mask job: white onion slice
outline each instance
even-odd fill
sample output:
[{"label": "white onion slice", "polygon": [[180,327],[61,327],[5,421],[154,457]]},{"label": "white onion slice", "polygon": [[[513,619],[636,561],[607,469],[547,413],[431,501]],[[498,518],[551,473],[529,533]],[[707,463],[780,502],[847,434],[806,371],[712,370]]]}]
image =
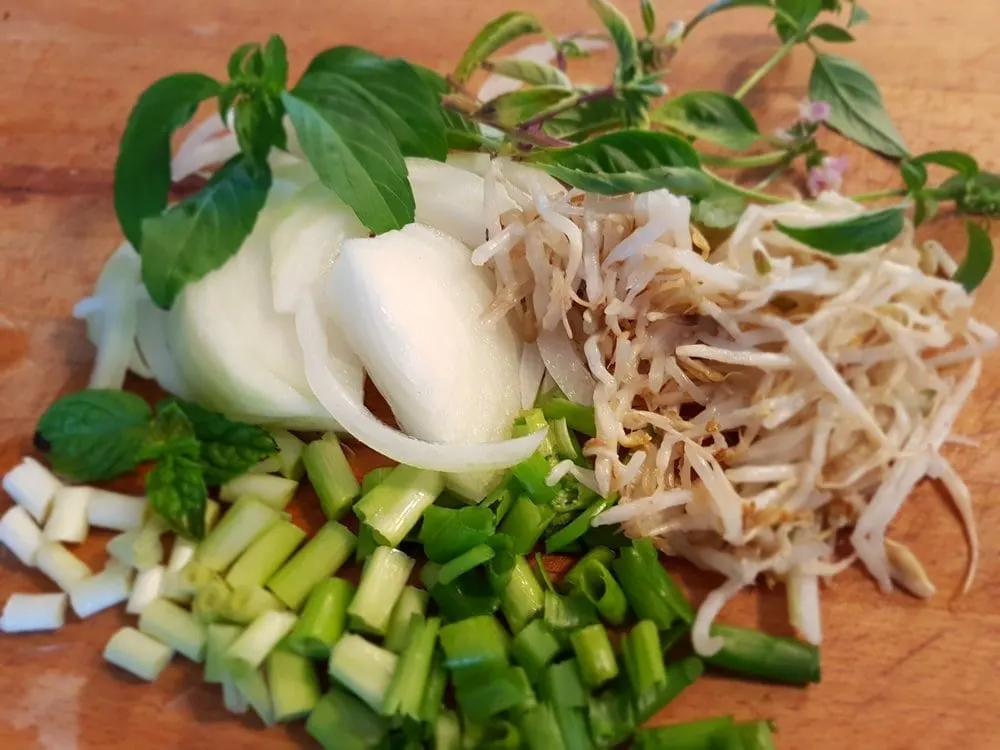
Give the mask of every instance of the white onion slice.
[{"label": "white onion slice", "polygon": [[585,405],[592,405],[596,384],[580,354],[575,349],[573,343],[559,332],[549,331],[542,331],[538,338],[538,349],[547,371],[563,393],[572,401]]},{"label": "white onion slice", "polygon": [[539,388],[545,374],[545,367],[538,350],[537,344],[531,343],[523,345],[520,367],[520,385],[522,408],[529,409],[533,406],[539,392]]}]

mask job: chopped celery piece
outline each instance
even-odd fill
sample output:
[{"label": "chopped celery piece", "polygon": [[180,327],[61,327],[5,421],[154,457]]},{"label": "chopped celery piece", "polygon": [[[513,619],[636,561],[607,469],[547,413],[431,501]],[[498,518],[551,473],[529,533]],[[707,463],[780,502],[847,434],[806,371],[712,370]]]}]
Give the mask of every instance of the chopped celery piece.
[{"label": "chopped celery piece", "polygon": [[225,502],[233,502],[244,497],[253,497],[262,503],[277,511],[283,511],[294,496],[298,488],[298,483],[292,479],[266,474],[245,474],[231,480],[220,487],[219,498]]},{"label": "chopped celery piece", "polygon": [[268,580],[267,587],[291,609],[298,610],[305,601],[312,588],[322,580],[331,576],[344,564],[353,551],[356,541],[355,537],[344,525],[331,521],[326,524],[280,569]]},{"label": "chopped celery piece", "polygon": [[383,646],[396,654],[400,653],[404,646],[411,619],[416,616],[422,619],[426,613],[428,601],[428,595],[426,591],[410,586],[406,586],[400,595],[393,609]]},{"label": "chopped celery piece", "polygon": [[306,732],[326,750],[368,750],[379,747],[389,730],[389,722],[355,697],[337,687],[333,687],[318,702],[306,722]]},{"label": "chopped celery piece", "polygon": [[354,501],[360,494],[361,488],[335,434],[327,433],[321,439],[309,443],[302,455],[308,477],[320,500],[321,507],[328,520],[339,520],[351,507]]},{"label": "chopped celery piece", "polygon": [[201,662],[204,657],[207,639],[205,630],[190,613],[170,601],[163,599],[157,599],[144,608],[139,618],[139,631],[152,637],[195,662]]},{"label": "chopped celery piece", "polygon": [[348,606],[355,593],[355,586],[344,579],[331,578],[321,582],[313,588],[300,617],[295,627],[286,640],[290,649],[301,655],[311,659],[322,660],[328,659],[331,648],[344,632]]},{"label": "chopped celery piece", "polygon": [[355,514],[371,528],[374,538],[381,544],[391,547],[397,547],[417,523],[424,512],[443,490],[443,476],[437,472],[401,465],[394,468],[385,479],[355,505]]},{"label": "chopped celery piece", "polygon": [[378,635],[385,635],[395,605],[406,584],[415,562],[403,552],[387,547],[378,547],[367,562],[363,571],[357,591],[347,610],[348,619],[351,629]]},{"label": "chopped celery piece", "polygon": [[225,578],[226,583],[234,588],[244,586],[262,586],[288,559],[306,536],[306,532],[287,520],[277,520],[243,552],[230,569]]},{"label": "chopped celery piece", "polygon": [[380,711],[397,666],[398,659],[396,655],[371,643],[360,636],[346,633],[332,648],[329,663],[329,672],[331,677],[360,698],[376,712]]},{"label": "chopped celery piece", "polygon": [[117,631],[106,645],[103,655],[105,660],[144,680],[152,682],[156,679],[169,662],[173,654],[171,648],[155,639],[131,627],[126,627]]},{"label": "chopped celery piece", "polygon": [[275,522],[279,519],[278,511],[251,497],[243,497],[236,501],[233,506],[210,531],[199,546],[197,552],[197,558],[211,570],[222,571],[228,568],[236,558]]},{"label": "chopped celery piece", "polygon": [[295,721],[306,717],[312,712],[320,697],[320,686],[314,665],[308,658],[278,647],[268,655],[266,665],[267,679],[275,720],[279,723]]}]

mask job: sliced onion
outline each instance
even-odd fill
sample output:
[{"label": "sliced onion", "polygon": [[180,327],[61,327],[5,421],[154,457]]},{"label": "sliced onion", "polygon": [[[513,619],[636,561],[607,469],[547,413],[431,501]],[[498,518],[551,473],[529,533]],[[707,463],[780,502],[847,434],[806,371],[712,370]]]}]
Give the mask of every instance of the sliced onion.
[{"label": "sliced onion", "polygon": [[537,344],[531,343],[523,345],[520,367],[520,385],[522,408],[529,409],[533,406],[537,397],[541,383],[545,374],[545,367],[538,350]]},{"label": "sliced onion", "polygon": [[139,301],[137,308],[136,345],[139,352],[149,367],[150,375],[165,390],[190,401],[194,396],[192,390],[184,380],[169,348],[166,329],[169,313],[155,305],[145,294]]},{"label": "sliced onion", "polygon": [[563,393],[572,401],[585,405],[593,405],[596,383],[590,373],[582,357],[576,350],[572,341],[563,336],[561,331],[542,331],[538,338],[538,349],[547,371]]},{"label": "sliced onion", "polygon": [[435,228],[460,240],[470,248],[477,247],[486,239],[486,228],[483,217],[485,181],[478,174],[456,166],[421,158],[408,158],[406,161],[409,181],[415,198],[415,221]]}]

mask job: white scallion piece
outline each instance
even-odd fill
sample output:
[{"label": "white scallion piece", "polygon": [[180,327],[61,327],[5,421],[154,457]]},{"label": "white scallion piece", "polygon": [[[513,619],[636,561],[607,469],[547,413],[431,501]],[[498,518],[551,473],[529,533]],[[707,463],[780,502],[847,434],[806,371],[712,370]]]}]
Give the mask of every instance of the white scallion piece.
[{"label": "white scallion piece", "polygon": [[193,616],[192,614],[173,603],[164,599],[157,599],[147,605],[143,610],[139,619],[139,630],[144,633],[164,643],[193,661],[200,663],[204,658],[207,639],[206,631]]},{"label": "white scallion piece", "polygon": [[173,652],[168,646],[132,627],[125,627],[115,633],[109,641],[104,651],[105,660],[144,680],[152,682],[156,679],[172,658]]},{"label": "white scallion piece", "polygon": [[238,677],[258,669],[270,653],[277,645],[294,627],[297,617],[294,613],[279,611],[269,611],[264,613],[251,623],[229,647],[226,654],[230,668]]},{"label": "white scallion piece", "polygon": [[116,536],[108,543],[107,548],[108,553],[122,562],[141,571],[149,569],[162,563],[164,552],[162,543],[160,538],[165,529],[163,520],[155,516],[138,529],[132,529]]},{"label": "white scallion piece", "polygon": [[176,536],[173,541],[171,553],[166,566],[167,571],[176,573],[184,569],[195,557],[198,545],[195,541],[181,536]]},{"label": "white scallion piece", "polygon": [[20,464],[13,468],[3,477],[2,487],[18,505],[23,507],[40,523],[44,522],[55,493],[63,485],[52,473],[33,458],[25,457]]},{"label": "white scallion piece", "polygon": [[127,495],[102,489],[92,488],[87,508],[87,520],[90,525],[95,527],[123,531],[141,528],[148,505],[147,498]]},{"label": "white scallion piece", "polygon": [[22,506],[15,505],[7,510],[0,520],[0,542],[14,553],[23,564],[29,566],[35,566],[37,552],[42,543],[42,533],[32,517]]},{"label": "white scallion piece", "polygon": [[222,502],[233,502],[243,496],[251,496],[278,511],[284,510],[296,493],[298,486],[297,481],[283,477],[266,474],[246,474],[237,477],[224,484],[220,488],[219,497]]},{"label": "white scallion piece", "polygon": [[23,594],[17,593],[11,595],[4,607],[0,620],[0,631],[12,633],[56,630],[64,625],[67,597],[65,593],[51,594]]},{"label": "white scallion piece", "polygon": [[69,591],[75,584],[92,575],[91,569],[82,561],[70,552],[61,544],[54,542],[46,542],[39,547],[36,557],[36,567],[65,591]]},{"label": "white scallion piece", "polygon": [[166,570],[161,564],[141,572],[136,576],[126,607],[126,613],[138,615],[153,601],[161,595]]},{"label": "white scallion piece", "polygon": [[50,512],[43,531],[43,538],[47,541],[79,543],[85,539],[89,530],[87,511],[89,499],[93,491],[90,487],[60,487],[55,493]]},{"label": "white scallion piece", "polygon": [[98,612],[125,601],[129,598],[133,573],[129,567],[113,566],[98,574],[81,580],[69,589],[71,606],[79,618],[86,618]]}]

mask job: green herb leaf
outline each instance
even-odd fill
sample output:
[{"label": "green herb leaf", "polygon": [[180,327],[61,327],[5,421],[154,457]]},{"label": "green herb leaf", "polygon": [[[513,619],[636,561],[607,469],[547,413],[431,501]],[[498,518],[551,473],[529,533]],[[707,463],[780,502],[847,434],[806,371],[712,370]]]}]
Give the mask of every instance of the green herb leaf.
[{"label": "green herb leaf", "polygon": [[543,129],[547,134],[557,138],[572,140],[576,140],[621,126],[626,116],[624,104],[620,99],[609,97],[584,102],[553,116],[544,123]]},{"label": "green herb leaf", "polygon": [[48,455],[49,461],[55,471],[75,482],[87,482],[109,479],[132,470],[138,465],[140,450],[145,441],[152,412],[144,400],[133,394],[118,390],[89,389],[62,397],[53,403],[41,417],[36,428],[35,445]]},{"label": "green herb leaf", "polygon": [[[478,126],[457,112],[445,108],[441,108],[447,144],[448,149],[465,150],[478,150],[484,139]],[[414,69],[423,80],[438,101],[444,96],[452,92],[452,88],[445,78],[435,71],[420,65],[412,65]]]},{"label": "green herb leaf", "polygon": [[815,37],[827,42],[834,43],[846,43],[853,42],[855,38],[850,32],[843,28],[829,23],[815,25],[811,30],[811,36]]},{"label": "green herb leaf", "polygon": [[117,217],[126,238],[138,250],[142,244],[142,224],[146,218],[159,215],[166,207],[170,182],[171,138],[173,132],[190,120],[201,102],[218,94],[222,86],[212,78],[200,74],[182,73],[160,79],[144,91],[131,111],[120,145],[115,170],[114,201]]},{"label": "green herb leaf", "polygon": [[677,193],[689,195],[704,195],[710,190],[712,182],[701,170],[697,153],[683,137],[660,132],[623,130],[606,134],[569,148],[536,151],[529,155],[529,160],[555,177],[575,187],[603,194],[615,194],[647,191],[659,188],[667,188]]},{"label": "green herb leaf", "polygon": [[980,168],[975,158],[963,152],[948,150],[928,152],[915,157],[910,161],[921,164],[933,164],[951,169],[965,177],[970,178],[979,173]]},{"label": "green herb leaf", "polygon": [[852,2],[852,8],[848,26],[852,26],[867,22],[871,17],[869,12],[863,7],[856,2]]},{"label": "green herb leaf", "polygon": [[887,243],[899,235],[904,229],[904,212],[902,208],[892,208],[863,214],[847,219],[809,227],[791,226],[776,221],[777,228],[786,235],[810,247],[834,255],[843,255],[863,252]]},{"label": "green herb leaf", "polygon": [[857,63],[842,57],[826,54],[817,54],[810,80],[810,98],[814,101],[827,101],[831,107],[831,114],[827,123],[845,136],[886,156],[899,157],[907,155],[907,148],[885,109],[881,95],[874,81],[865,69]]},{"label": "green herb leaf", "polygon": [[1000,216],[1000,175],[989,172],[979,172],[968,179],[960,174],[944,183],[938,191],[961,193],[955,196],[957,207],[964,213],[989,216]]},{"label": "green herb leaf", "polygon": [[537,86],[518,90],[502,94],[484,105],[476,114],[477,117],[494,122],[501,127],[509,128],[543,115],[547,112],[564,105],[570,100],[576,98],[574,92],[565,88],[553,86]]},{"label": "green herb leaf", "polygon": [[271,35],[263,49],[263,79],[266,86],[272,94],[277,95],[287,87],[289,69],[287,55],[287,49],[283,39],[277,35]]},{"label": "green herb leaf", "polygon": [[482,62],[482,67],[489,72],[534,85],[571,88],[572,84],[568,76],[556,67],[528,60],[511,57]]},{"label": "green herb leaf", "polygon": [[819,14],[823,8],[821,0],[776,0],[775,7],[779,12],[775,15],[774,24],[780,38],[785,41],[804,33],[809,26]]},{"label": "green herb leaf", "polygon": [[521,37],[544,31],[541,24],[533,15],[520,11],[511,11],[492,20],[476,35],[455,68],[455,79],[460,83],[465,82],[479,66],[485,60],[493,53],[507,44]]},{"label": "green herb leaf", "polygon": [[[249,77],[248,70],[258,65],[263,69],[263,62],[261,46],[256,42],[250,42],[239,46],[230,57],[227,66],[228,77],[233,81],[242,81]],[[251,58],[254,58],[260,62],[251,62]]]},{"label": "green herb leaf", "polygon": [[257,217],[265,202],[271,183],[271,174],[266,164],[255,164],[246,155],[238,155],[225,164],[202,190],[172,207],[162,215],[147,219],[143,224],[142,279],[154,303],[168,309],[186,283],[197,280],[220,266],[238,251],[256,223]]},{"label": "green herb leaf", "polygon": [[207,501],[207,492],[201,465],[197,459],[183,454],[166,454],[158,461],[145,477],[146,494],[154,510],[177,532],[187,537],[199,539],[204,536],[205,505]]},{"label": "green herb leaf", "polygon": [[380,233],[400,228],[413,221],[415,206],[411,187],[406,177],[405,161],[394,137],[372,113],[369,104],[357,96],[354,87],[340,84],[330,78],[325,78],[321,89],[310,88],[281,95],[302,149],[322,182],[350,206],[361,221],[373,232]]},{"label": "green herb leaf", "polygon": [[711,91],[690,91],[667,101],[649,113],[652,119],[682,133],[734,150],[743,150],[752,146],[760,135],[753,116],[740,101],[724,93]]},{"label": "green herb leaf", "polygon": [[284,127],[282,121],[283,111],[279,102],[270,97],[241,97],[235,103],[235,131],[241,151],[256,165],[267,169],[267,160],[272,147],[284,148],[286,144]]},{"label": "green herb leaf", "polygon": [[713,191],[694,205],[692,216],[694,221],[706,227],[718,229],[725,229],[735,226],[744,212],[745,202],[743,198],[729,190],[719,189]]},{"label": "green herb leaf", "polygon": [[772,7],[771,0],[717,0],[708,5],[693,18],[686,26],[684,34],[686,36],[699,24],[711,16],[723,11],[743,7],[764,7],[768,8]]},{"label": "green herb leaf", "polygon": [[993,259],[993,246],[988,232],[984,229],[971,221],[966,220],[966,229],[968,237],[968,245],[966,254],[961,264],[954,274],[952,280],[958,282],[969,292],[975,290],[986,277],[992,265]]},{"label": "green herb leaf", "polygon": [[923,164],[916,160],[903,160],[900,164],[901,175],[908,191],[912,194],[918,192],[926,185],[928,178],[927,170]]},{"label": "green herb leaf", "polygon": [[165,401],[158,405],[156,417],[150,424],[140,451],[140,461],[156,460],[168,455],[184,455],[197,458],[200,448],[192,423],[177,402]]},{"label": "green herb leaf", "polygon": [[647,36],[654,33],[656,25],[656,15],[654,6],[650,0],[640,0],[640,7],[643,26]]},{"label": "green herb leaf", "polygon": [[639,55],[637,39],[628,20],[621,11],[607,0],[588,0],[589,4],[608,31],[617,51],[618,57],[615,77],[618,82],[627,83],[633,80],[639,72]]}]

